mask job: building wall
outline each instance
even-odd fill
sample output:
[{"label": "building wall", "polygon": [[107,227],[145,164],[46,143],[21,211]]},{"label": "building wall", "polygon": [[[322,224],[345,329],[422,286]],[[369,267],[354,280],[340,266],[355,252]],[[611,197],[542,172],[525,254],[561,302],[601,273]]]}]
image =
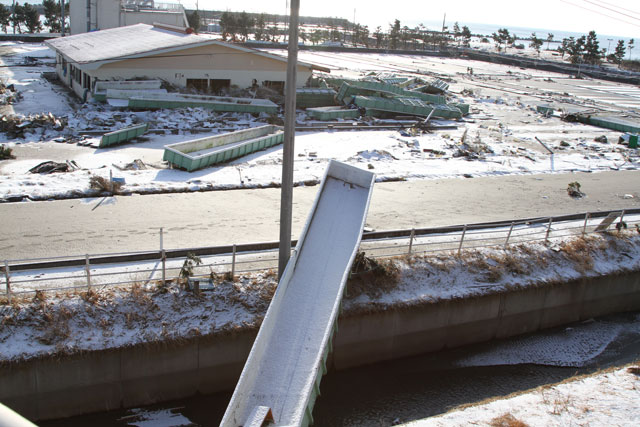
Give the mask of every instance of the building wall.
[{"label": "building wall", "polygon": [[[70,29],[72,35],[92,31],[113,28],[141,23],[149,24],[151,25],[156,22],[184,27],[188,26],[186,15],[183,10],[179,12],[167,11],[141,11],[137,12],[129,11],[122,11],[120,7],[120,0],[70,0]],[[90,22],[87,13],[88,8],[90,11]]]},{"label": "building wall", "polygon": [[[189,27],[186,15],[184,12],[156,11],[146,11],[132,12],[128,12],[123,12],[121,16],[121,22],[120,26],[126,26],[141,23],[152,25],[157,22],[181,27]],[[110,27],[104,27],[100,29],[112,28]]]},{"label": "building wall", "polygon": [[[210,45],[202,47],[187,49],[175,52],[142,58],[125,60],[106,64],[96,70],[88,70],[84,67],[66,62],[64,57],[58,54],[56,70],[61,80],[72,89],[82,99],[88,99],[86,92],[91,89],[96,80],[111,80],[145,78],[154,78],[161,79],[180,87],[186,87],[189,79],[211,79],[230,80],[231,84],[243,88],[251,86],[255,80],[258,85],[265,85],[265,82],[286,82],[286,62],[217,45]],[[312,70],[304,66],[298,66],[297,87],[303,87],[312,74]]]},{"label": "building wall", "polygon": [[[101,80],[124,79],[132,79],[137,77],[160,78],[183,88],[187,85],[187,79],[230,79],[231,83],[242,88],[251,86],[255,78],[257,85],[263,85],[265,81],[279,81],[284,82],[286,78],[286,62],[273,59],[217,45],[211,45],[202,47],[187,49],[176,52],[143,58],[120,61],[104,65],[90,73]],[[303,87],[312,74],[312,70],[308,67],[298,66],[297,87]]]}]

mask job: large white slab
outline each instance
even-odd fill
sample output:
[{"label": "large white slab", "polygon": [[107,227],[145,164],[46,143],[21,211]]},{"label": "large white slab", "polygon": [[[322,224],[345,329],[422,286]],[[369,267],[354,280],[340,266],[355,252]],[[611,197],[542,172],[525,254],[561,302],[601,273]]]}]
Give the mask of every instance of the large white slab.
[{"label": "large white slab", "polygon": [[372,173],[333,161],[329,166],[306,225],[295,251],[283,275],[222,422],[223,426],[243,426],[256,406],[270,407],[277,426],[301,425],[305,417],[305,410],[312,396],[315,381],[322,373],[322,358],[333,332],[348,273],[358,248],[373,187],[374,177]]}]

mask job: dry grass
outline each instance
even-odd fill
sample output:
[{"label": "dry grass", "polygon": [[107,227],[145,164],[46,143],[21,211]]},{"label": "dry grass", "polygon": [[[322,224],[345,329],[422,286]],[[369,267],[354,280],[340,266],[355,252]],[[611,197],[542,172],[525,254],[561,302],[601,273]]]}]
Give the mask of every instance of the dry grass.
[{"label": "dry grass", "polygon": [[89,180],[90,188],[102,192],[107,192],[113,194],[120,194],[122,186],[122,182],[115,182],[103,177],[95,175],[92,175]]},{"label": "dry grass", "polygon": [[506,413],[502,415],[491,420],[489,424],[492,427],[528,427],[528,424],[524,423],[524,422],[517,419],[510,413]]},{"label": "dry grass", "polygon": [[347,284],[348,296],[350,298],[365,294],[373,298],[379,297],[382,293],[387,293],[398,286],[400,275],[400,270],[398,266],[399,259],[392,259],[380,260],[368,257],[364,252],[359,252],[356,257],[352,266],[351,274]]},{"label": "dry grass", "polygon": [[583,273],[592,270],[594,265],[594,262],[592,254],[595,248],[595,239],[591,237],[585,237],[571,240],[563,243],[560,245],[560,249],[568,260],[569,260],[576,266],[577,270]]}]

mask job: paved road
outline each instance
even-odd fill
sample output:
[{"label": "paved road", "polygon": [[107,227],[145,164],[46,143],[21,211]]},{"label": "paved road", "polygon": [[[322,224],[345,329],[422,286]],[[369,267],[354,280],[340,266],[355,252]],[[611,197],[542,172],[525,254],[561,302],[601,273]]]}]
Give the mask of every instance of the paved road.
[{"label": "paved road", "polygon": [[[159,246],[159,227],[165,227],[164,248],[178,248],[278,240],[280,189],[261,189],[137,196],[40,202],[25,202],[0,205],[0,260],[149,250],[157,250]],[[367,224],[377,230],[438,226],[592,211],[640,207],[640,171],[620,171],[616,172],[509,176],[466,179],[425,180],[406,182],[380,183],[375,185]],[[296,238],[303,225],[318,187],[301,187],[294,190],[293,234]],[[587,196],[579,201],[568,197],[566,190],[568,182],[579,181]],[[624,194],[632,194],[634,199],[624,199]]]}]

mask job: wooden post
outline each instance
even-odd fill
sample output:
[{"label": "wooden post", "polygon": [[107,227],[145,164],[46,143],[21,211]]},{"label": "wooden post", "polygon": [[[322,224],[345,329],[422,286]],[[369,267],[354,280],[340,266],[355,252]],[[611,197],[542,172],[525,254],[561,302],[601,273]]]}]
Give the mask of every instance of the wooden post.
[{"label": "wooden post", "polygon": [[412,251],[412,247],[415,234],[415,229],[412,229],[411,232],[409,245],[408,254],[411,255]]},{"label": "wooden post", "polygon": [[467,227],[466,223],[463,228],[463,230],[460,241],[458,251],[458,256],[460,256],[463,243],[465,236],[467,228]]},{"label": "wooden post", "polygon": [[549,221],[548,226],[546,231],[545,240],[545,245],[548,241],[551,230],[552,222],[552,218],[549,218]]},{"label": "wooden post", "polygon": [[507,236],[506,239],[504,247],[506,249],[508,245],[509,240],[512,233],[512,231],[514,227],[514,222],[512,222]]},{"label": "wooden post", "polygon": [[6,290],[7,298],[9,303],[11,302],[11,298],[10,277],[10,268],[7,260],[6,262],[6,259],[4,265],[6,285]]},{"label": "wooden post", "polygon": [[87,290],[90,291],[91,289],[91,282],[90,267],[89,254],[85,255],[85,268],[87,283]]}]

